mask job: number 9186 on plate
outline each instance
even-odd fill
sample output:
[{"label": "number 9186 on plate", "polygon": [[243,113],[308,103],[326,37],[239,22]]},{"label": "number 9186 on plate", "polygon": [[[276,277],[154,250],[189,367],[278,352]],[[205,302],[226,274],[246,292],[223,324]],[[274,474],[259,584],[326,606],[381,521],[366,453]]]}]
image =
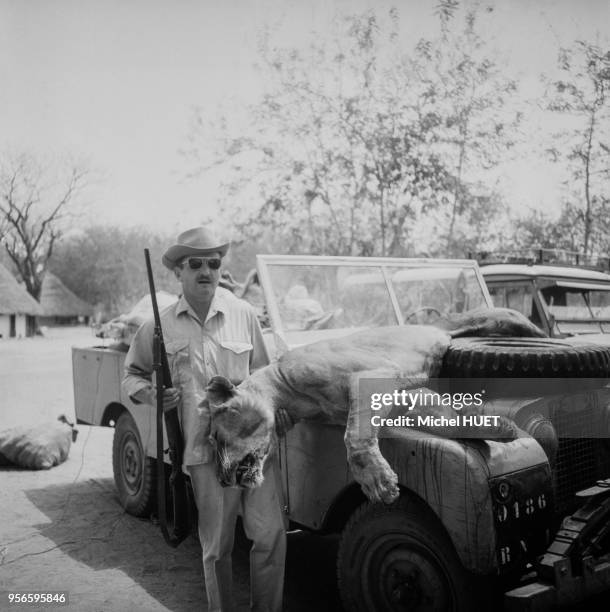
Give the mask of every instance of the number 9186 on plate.
[{"label": "number 9186 on plate", "polygon": [[5,592],[3,599],[9,606],[28,605],[34,606],[41,604],[45,604],[48,606],[63,606],[68,605],[69,601],[68,593],[61,591],[20,591],[10,592]]}]

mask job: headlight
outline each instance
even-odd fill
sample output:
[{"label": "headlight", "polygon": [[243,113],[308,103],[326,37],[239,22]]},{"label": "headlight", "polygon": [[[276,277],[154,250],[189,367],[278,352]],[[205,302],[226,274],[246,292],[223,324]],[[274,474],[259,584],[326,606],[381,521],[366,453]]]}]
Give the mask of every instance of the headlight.
[{"label": "headlight", "polygon": [[511,497],[513,493],[513,487],[507,479],[497,479],[492,488],[492,492],[496,501],[501,505],[506,504]]},{"label": "headlight", "polygon": [[511,489],[510,484],[506,481],[501,481],[498,485],[497,489],[499,498],[502,500],[507,500],[510,495]]},{"label": "headlight", "polygon": [[522,428],[538,442],[543,449],[552,468],[555,464],[559,444],[556,431],[551,421],[540,413],[533,413],[523,424]]}]

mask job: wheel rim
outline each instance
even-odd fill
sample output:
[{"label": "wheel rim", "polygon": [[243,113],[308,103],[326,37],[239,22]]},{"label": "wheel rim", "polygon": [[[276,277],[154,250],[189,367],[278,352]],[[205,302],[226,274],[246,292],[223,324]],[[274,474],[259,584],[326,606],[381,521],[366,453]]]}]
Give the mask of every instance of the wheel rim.
[{"label": "wheel rim", "polygon": [[127,432],[123,439],[121,458],[121,472],[122,478],[128,493],[131,495],[137,494],[141,486],[142,478],[142,462],[140,446],[135,436],[132,432]]},{"label": "wheel rim", "polygon": [[453,610],[455,601],[450,582],[444,567],[432,551],[402,534],[389,534],[375,540],[369,547],[365,555],[362,579],[374,587],[369,591],[371,600],[367,602],[367,607],[372,610],[434,612],[440,610]]}]

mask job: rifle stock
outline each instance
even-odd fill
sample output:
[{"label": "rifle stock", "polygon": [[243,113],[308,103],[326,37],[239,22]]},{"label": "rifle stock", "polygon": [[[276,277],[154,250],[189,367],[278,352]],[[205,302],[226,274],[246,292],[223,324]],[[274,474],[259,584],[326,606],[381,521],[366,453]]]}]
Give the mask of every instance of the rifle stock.
[{"label": "rifle stock", "polygon": [[[183,439],[176,407],[164,412],[163,405],[163,390],[172,386],[171,374],[163,337],[149,250],[144,248],[144,251],[155,324],[153,338],[153,353],[156,390],[156,415],[157,495],[158,517],[162,533],[166,543],[176,548],[189,534],[189,501],[185,476],[182,470],[183,450]],[[165,422],[171,467],[169,483],[171,501],[167,498],[163,442],[163,426]],[[171,503],[172,525],[168,526],[168,502]]]}]

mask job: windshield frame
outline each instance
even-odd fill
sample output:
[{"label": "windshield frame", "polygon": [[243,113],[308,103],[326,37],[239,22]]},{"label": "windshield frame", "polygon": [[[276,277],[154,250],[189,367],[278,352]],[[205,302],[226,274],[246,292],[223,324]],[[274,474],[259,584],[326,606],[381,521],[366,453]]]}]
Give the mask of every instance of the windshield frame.
[{"label": "windshield frame", "polygon": [[299,336],[299,345],[304,336],[317,339],[320,334],[308,331],[296,332],[287,331],[283,327],[283,323],[273,283],[270,266],[308,266],[312,267],[335,266],[353,266],[359,268],[374,268],[381,270],[398,325],[404,325],[404,318],[390,279],[388,268],[427,268],[431,269],[450,268],[459,268],[472,270],[480,288],[485,306],[492,309],[493,303],[486,284],[476,261],[469,259],[439,259],[328,256],[300,255],[256,255],[259,278],[264,294],[272,330],[287,347],[287,335]]},{"label": "windshield frame", "polygon": [[[555,321],[561,321],[569,323],[610,323],[610,315],[606,317],[595,316],[589,295],[591,291],[596,291],[610,293],[610,284],[606,285],[602,283],[583,282],[546,279],[541,279],[538,286],[539,297],[545,308]],[[571,317],[561,316],[549,302],[542,291],[553,287],[557,287],[565,290],[565,292],[578,293],[582,295],[584,304],[582,307],[584,313],[585,307],[588,314],[587,318],[579,317]]]}]

